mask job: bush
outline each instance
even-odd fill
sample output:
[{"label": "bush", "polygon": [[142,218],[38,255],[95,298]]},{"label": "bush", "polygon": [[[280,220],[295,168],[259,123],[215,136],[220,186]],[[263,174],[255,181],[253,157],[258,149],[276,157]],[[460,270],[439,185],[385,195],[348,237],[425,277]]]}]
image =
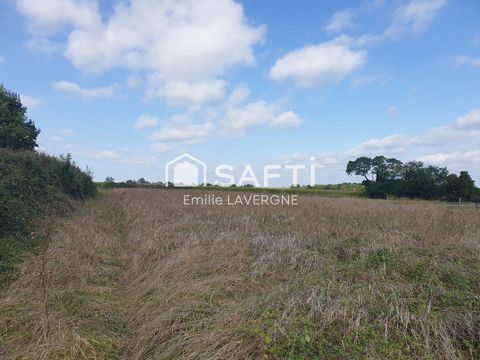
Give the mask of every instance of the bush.
[{"label": "bush", "polygon": [[30,151],[15,151],[0,149],[0,216],[2,220],[0,224],[0,236],[27,232],[30,228],[30,224],[38,217],[51,213],[59,213],[70,207],[73,199],[86,199],[96,194],[96,187],[89,172],[84,172],[72,161],[70,156],[58,158],[51,156]]}]

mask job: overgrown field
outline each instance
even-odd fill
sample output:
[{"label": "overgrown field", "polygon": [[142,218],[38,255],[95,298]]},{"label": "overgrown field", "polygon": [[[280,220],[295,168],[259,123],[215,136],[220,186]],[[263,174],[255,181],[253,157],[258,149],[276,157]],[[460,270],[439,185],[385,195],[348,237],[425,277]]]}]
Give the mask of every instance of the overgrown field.
[{"label": "overgrown field", "polygon": [[[0,358],[11,359],[216,359],[272,358],[278,359],[479,359],[480,352],[480,211],[450,208],[438,203],[389,201],[346,198],[299,197],[299,206],[237,206],[183,207],[182,202],[183,190],[115,189],[102,194],[92,200],[71,219],[63,221],[46,233],[51,243],[43,253],[28,259],[16,281],[0,294]],[[199,195],[205,191],[187,191]]]}]

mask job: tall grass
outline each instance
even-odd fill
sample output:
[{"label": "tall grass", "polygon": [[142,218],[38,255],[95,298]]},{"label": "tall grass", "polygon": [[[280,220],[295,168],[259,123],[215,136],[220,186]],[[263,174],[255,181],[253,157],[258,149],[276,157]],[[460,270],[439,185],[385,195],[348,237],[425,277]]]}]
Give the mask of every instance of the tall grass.
[{"label": "tall grass", "polygon": [[183,207],[181,198],[185,192],[200,195],[200,190],[169,191],[132,189],[111,191],[92,201],[83,212],[57,229],[46,252],[49,291],[47,298],[49,333],[45,336],[44,288],[38,280],[43,264],[41,257],[31,259],[16,282],[4,292],[0,305],[0,336],[8,359],[178,359],[242,359],[246,358],[301,359],[362,359],[477,359],[480,354],[480,213],[472,209],[451,209],[437,203],[312,197],[300,197],[298,206],[251,206]]}]

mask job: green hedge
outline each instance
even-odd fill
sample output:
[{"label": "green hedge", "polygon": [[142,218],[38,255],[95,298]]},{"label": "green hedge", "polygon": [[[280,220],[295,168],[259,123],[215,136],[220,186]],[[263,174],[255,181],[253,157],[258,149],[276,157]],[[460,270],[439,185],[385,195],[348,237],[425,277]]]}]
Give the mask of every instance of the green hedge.
[{"label": "green hedge", "polygon": [[44,154],[30,151],[12,151],[0,148],[0,236],[15,234],[19,232],[29,231],[29,225],[37,218],[50,213],[57,213],[70,207],[72,200],[77,199],[85,199],[95,195],[96,187],[89,172],[84,172],[73,163],[70,156],[58,158]]}]

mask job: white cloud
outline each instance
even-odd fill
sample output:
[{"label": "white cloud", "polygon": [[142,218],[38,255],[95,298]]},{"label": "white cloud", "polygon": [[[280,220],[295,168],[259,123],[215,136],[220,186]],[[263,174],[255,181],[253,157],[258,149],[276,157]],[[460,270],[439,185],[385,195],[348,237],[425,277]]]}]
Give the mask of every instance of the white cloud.
[{"label": "white cloud", "polygon": [[471,129],[475,130],[476,129],[480,130],[480,109],[474,109],[465,115],[458,118],[455,122],[455,128],[462,129]]},{"label": "white cloud", "polygon": [[157,126],[159,122],[159,119],[155,117],[148,115],[141,115],[137,120],[133,126],[134,130],[139,130],[147,128],[151,128]]},{"label": "white cloud", "polygon": [[389,116],[393,117],[397,117],[399,113],[398,108],[395,106],[390,106],[389,108],[388,106],[387,112]]},{"label": "white cloud", "polygon": [[390,135],[383,138],[376,138],[368,140],[358,145],[348,152],[354,155],[368,155],[381,154],[389,152],[402,153],[410,146],[415,142],[414,138],[410,136],[402,134],[398,134],[396,135]]},{"label": "white cloud", "polygon": [[450,56],[449,61],[452,66],[456,67],[469,66],[475,68],[479,68],[480,70],[480,57],[474,57],[466,55],[452,55],[454,56]]},{"label": "white cloud", "polygon": [[172,141],[178,141],[188,143],[196,143],[204,141],[210,134],[213,129],[213,125],[210,123],[206,123],[202,124],[192,124],[182,125],[184,124],[177,125],[173,124],[169,124],[157,131],[152,134],[151,139],[158,141],[164,141],[168,142]]},{"label": "white cloud", "polygon": [[420,157],[418,160],[431,164],[444,166],[449,164],[453,162],[462,164],[466,163],[468,164],[472,162],[480,163],[480,150],[470,150],[472,151],[462,152],[455,151],[448,153],[442,153],[428,154]]},{"label": "white cloud", "polygon": [[394,13],[394,17],[392,22],[383,32],[375,34],[365,34],[351,40],[351,43],[357,47],[361,47],[376,44],[385,41],[398,39],[406,35],[417,35],[423,32],[428,28],[440,11],[446,4],[448,0],[411,0],[409,1],[397,2],[398,4]]},{"label": "white cloud", "polygon": [[301,117],[292,111],[282,112],[282,108],[279,104],[273,103],[269,103],[265,101],[256,101],[243,105],[239,104],[227,106],[225,112],[219,116],[219,121],[222,128],[221,133],[228,135],[240,136],[245,134],[248,129],[263,125],[267,125],[273,128],[290,128],[299,126],[304,121]]},{"label": "white cloud", "polygon": [[0,54],[0,64],[4,62],[5,62],[5,58]]},{"label": "white cloud", "polygon": [[292,51],[276,62],[270,71],[270,78],[278,81],[288,79],[293,79],[300,87],[309,87],[317,85],[322,85],[331,81],[338,82],[352,72],[365,64],[367,54],[366,51],[359,51],[353,50],[345,43],[344,39],[338,39],[312,46],[308,46],[298,50]]},{"label": "white cloud", "polygon": [[151,84],[148,96],[156,96],[163,97],[168,104],[177,105],[183,105],[187,106],[192,105],[201,105],[222,100],[225,95],[225,90],[226,82],[222,80],[212,79],[199,82],[179,81],[174,81],[163,83],[158,87]]},{"label": "white cloud", "polygon": [[270,122],[269,126],[276,128],[291,128],[298,127],[303,121],[303,119],[297,114],[291,111],[289,111],[281,114]]},{"label": "white cloud", "polygon": [[100,16],[98,10],[97,1],[91,0],[44,0],[40,1],[22,0],[16,0],[17,8],[20,13],[27,18],[30,31],[34,34],[51,35],[67,26],[75,28],[90,29],[97,28],[101,23]]},{"label": "white cloud", "polygon": [[[46,39],[62,30],[68,31],[64,54],[76,68],[89,73],[99,73],[115,68],[124,68],[134,73],[145,71],[148,77],[153,78],[148,93],[164,97],[169,101],[183,103],[191,100],[195,103],[204,103],[212,99],[219,99],[223,93],[223,86],[220,82],[212,83],[227,70],[239,65],[254,65],[255,59],[252,47],[264,40],[265,26],[252,26],[245,16],[241,5],[232,0],[181,0],[177,1],[163,0],[136,0],[117,2],[111,15],[103,18],[95,0],[47,0],[39,2],[33,2],[29,0],[17,0],[18,11],[27,18],[30,30],[34,36]],[[190,96],[184,90],[187,84],[195,84],[195,94]],[[206,88],[207,80],[210,86],[215,85],[215,89],[209,93]]]},{"label": "white cloud", "polygon": [[246,134],[247,130],[257,127],[264,126],[277,129],[298,127],[304,120],[293,111],[285,111],[282,102],[270,103],[264,100],[247,102],[250,93],[249,89],[243,86],[239,86],[220,104],[214,106],[193,108],[184,114],[178,114],[171,117],[165,126],[151,135],[151,139],[161,143],[152,145],[152,150],[161,152],[169,150],[170,143],[178,142],[192,144],[201,143],[214,136],[241,136]]},{"label": "white cloud", "polygon": [[242,103],[247,100],[251,93],[250,89],[244,86],[240,86],[236,88],[235,88],[232,92],[228,99],[228,103],[232,105],[234,105]]},{"label": "white cloud", "polygon": [[151,151],[159,153],[171,151],[173,147],[173,145],[165,143],[152,143],[151,146]]},{"label": "white cloud", "polygon": [[351,8],[347,8],[347,9],[334,13],[329,22],[324,28],[325,31],[330,34],[344,32],[342,31],[348,30],[354,27],[353,19],[355,15],[355,13]]},{"label": "white cloud", "polygon": [[44,104],[44,100],[39,98],[38,98],[23,94],[21,94],[20,97],[22,103],[25,107],[30,108],[35,108],[40,106]]},{"label": "white cloud", "polygon": [[103,99],[109,99],[113,97],[116,93],[118,89],[118,85],[114,84],[106,87],[88,88],[82,88],[77,84],[72,82],[66,81],[60,81],[52,84],[54,90],[68,94],[68,95],[78,97],[84,100]]},{"label": "white cloud", "polygon": [[[316,155],[315,163],[322,171],[317,174],[317,182],[322,183],[348,181],[355,180],[345,175],[345,167],[348,161],[360,156],[372,156],[382,155],[397,158],[403,161],[418,160],[433,165],[446,166],[450,172],[455,173],[464,170],[469,171],[473,178],[480,180],[480,152],[477,141],[480,137],[480,126],[475,129],[469,126],[473,124],[477,127],[477,121],[480,110],[474,110],[460,117],[450,125],[441,127],[431,128],[419,134],[395,134],[367,140],[347,151],[327,154]],[[307,156],[302,154],[294,154],[281,160],[286,163],[291,162],[295,163],[308,161],[311,154]],[[359,177],[356,181],[362,181]],[[466,129],[462,127],[468,125]]]},{"label": "white cloud", "polygon": [[412,0],[398,7],[395,13],[394,21],[384,33],[384,37],[390,38],[407,33],[419,33],[424,31],[431,23],[437,14],[446,4],[447,0]]}]

